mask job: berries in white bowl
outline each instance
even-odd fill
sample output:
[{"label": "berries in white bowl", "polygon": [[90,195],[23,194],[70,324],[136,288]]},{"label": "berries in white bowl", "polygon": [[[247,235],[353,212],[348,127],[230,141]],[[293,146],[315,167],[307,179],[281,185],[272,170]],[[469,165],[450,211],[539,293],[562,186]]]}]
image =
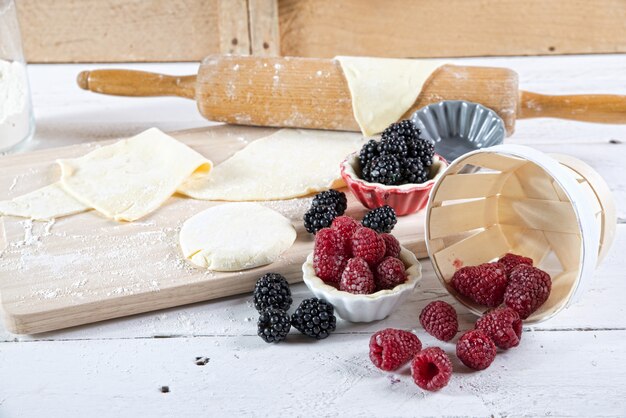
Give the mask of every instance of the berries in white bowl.
[{"label": "berries in white bowl", "polygon": [[359,224],[352,218],[345,216],[335,218],[330,228],[324,228],[318,231],[315,238],[315,249],[308,257],[303,266],[303,280],[316,297],[325,299],[332,304],[340,317],[351,322],[369,322],[385,318],[411,294],[421,277],[421,266],[413,253],[402,247],[391,234],[381,233]]}]

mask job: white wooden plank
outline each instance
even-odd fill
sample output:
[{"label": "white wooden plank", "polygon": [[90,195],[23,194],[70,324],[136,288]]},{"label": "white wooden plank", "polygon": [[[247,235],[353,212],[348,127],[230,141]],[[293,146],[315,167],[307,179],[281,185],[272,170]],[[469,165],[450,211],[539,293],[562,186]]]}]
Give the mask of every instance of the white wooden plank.
[{"label": "white wooden plank", "polygon": [[[0,343],[0,415],[26,417],[59,416],[69,417],[98,416],[134,417],[191,416],[445,416],[622,416],[626,409],[626,369],[621,367],[626,349],[626,331],[556,332],[530,332],[523,335],[520,347],[499,354],[490,368],[481,372],[474,372],[461,365],[454,355],[454,344],[437,342],[427,336],[422,338],[424,344],[440,346],[452,356],[455,372],[449,385],[438,393],[425,393],[412,383],[407,366],[392,374],[378,371],[368,359],[369,332],[354,334],[352,329],[342,326],[343,335],[332,335],[328,340],[317,342],[294,335],[291,341],[272,346],[253,336],[14,343]],[[196,357],[209,357],[207,365],[195,365]],[[169,386],[170,393],[161,393],[159,387]]]}]

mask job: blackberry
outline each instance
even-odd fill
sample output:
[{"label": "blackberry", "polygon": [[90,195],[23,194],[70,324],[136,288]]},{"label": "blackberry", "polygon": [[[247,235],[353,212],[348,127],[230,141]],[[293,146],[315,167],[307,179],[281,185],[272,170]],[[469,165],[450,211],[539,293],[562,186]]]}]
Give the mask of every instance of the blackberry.
[{"label": "blackberry", "polygon": [[431,166],[433,162],[434,150],[434,142],[420,137],[421,132],[411,120],[403,120],[391,125],[383,131],[381,143],[393,139],[398,139],[405,142],[407,151],[400,156],[411,158],[419,158],[425,167]]},{"label": "blackberry", "polygon": [[407,142],[403,138],[399,137],[389,137],[382,139],[379,145],[379,149],[380,155],[393,155],[397,157],[406,157],[408,152]]},{"label": "blackberry", "polygon": [[423,183],[428,180],[429,170],[425,168],[422,162],[419,158],[404,158],[401,162],[402,179],[402,183]]},{"label": "blackberry", "polygon": [[334,208],[339,215],[343,215],[347,207],[347,199],[345,193],[333,189],[316,194],[312,202],[312,206],[329,206]]},{"label": "blackberry", "polygon": [[275,308],[268,308],[260,314],[257,324],[258,329],[257,333],[266,343],[277,343],[285,339],[291,327],[289,315],[283,310]]},{"label": "blackberry", "polygon": [[312,206],[305,214],[303,218],[305,229],[310,233],[316,234],[320,230],[331,226],[333,220],[339,215],[335,208],[327,206]]},{"label": "blackberry", "polygon": [[336,318],[334,314],[334,307],[329,303],[323,299],[311,298],[303,300],[291,317],[291,325],[302,333],[308,336],[319,340],[328,337],[330,333],[334,331],[336,327]]},{"label": "blackberry", "polygon": [[378,143],[375,139],[370,139],[361,149],[359,154],[359,158],[361,169],[362,169],[374,158],[378,157],[380,154],[378,148]]},{"label": "blackberry", "polygon": [[410,158],[419,158],[425,167],[429,167],[433,164],[434,152],[434,142],[428,139],[421,138],[417,138],[412,140],[407,143],[408,151],[407,156]]},{"label": "blackberry", "polygon": [[387,205],[377,208],[367,213],[362,221],[362,225],[381,233],[387,233],[391,232],[397,222],[397,218],[394,209]]},{"label": "blackberry", "polygon": [[408,144],[409,140],[418,139],[421,132],[412,121],[407,119],[396,123],[392,124],[384,130],[381,136],[383,141],[389,139],[395,138],[403,141]]},{"label": "blackberry", "polygon": [[260,313],[268,308],[275,308],[285,310],[285,311],[289,309],[292,303],[292,297],[288,282],[283,276],[277,273],[267,273],[257,280],[253,294],[253,298],[254,306]]},{"label": "blackberry", "polygon": [[397,157],[390,155],[386,155],[375,158],[368,163],[363,173],[363,177],[366,181],[388,185],[396,185],[401,179],[401,173],[400,164]]}]

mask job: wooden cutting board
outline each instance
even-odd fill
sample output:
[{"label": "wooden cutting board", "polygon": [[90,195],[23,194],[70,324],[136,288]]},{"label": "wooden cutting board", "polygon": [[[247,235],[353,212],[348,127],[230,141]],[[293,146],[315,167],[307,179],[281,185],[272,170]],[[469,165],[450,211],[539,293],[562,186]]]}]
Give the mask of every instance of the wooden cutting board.
[{"label": "wooden cutting board", "polygon": [[[178,232],[183,222],[192,215],[211,206],[224,203],[193,200],[175,195],[151,215],[132,223],[120,223],[107,219],[92,211],[47,222],[37,222],[11,217],[0,218],[0,300],[5,326],[9,331],[20,334],[37,333],[248,292],[252,290],[258,277],[267,272],[278,272],[286,276],[290,282],[301,282],[301,266],[313,246],[313,237],[304,230],[301,219],[312,198],[264,203],[293,220],[298,233],[296,243],[273,264],[240,272],[212,272],[194,267],[183,258],[178,246]],[[91,151],[97,144],[86,144],[10,156],[0,157],[0,199],[12,198],[55,181],[60,176],[54,159],[76,157]],[[274,129],[222,125],[171,134],[218,164],[254,140],[272,133]],[[421,257],[426,257],[423,225],[424,213],[401,217],[393,232],[400,242]],[[348,214],[360,220],[367,210],[349,195]]]}]

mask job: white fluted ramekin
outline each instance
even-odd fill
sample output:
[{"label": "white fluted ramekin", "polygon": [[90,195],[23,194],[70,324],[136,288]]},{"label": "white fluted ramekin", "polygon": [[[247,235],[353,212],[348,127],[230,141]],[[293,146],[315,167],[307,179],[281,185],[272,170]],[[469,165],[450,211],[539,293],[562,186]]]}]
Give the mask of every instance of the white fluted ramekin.
[{"label": "white fluted ramekin", "polygon": [[406,266],[407,281],[391,289],[378,291],[372,294],[362,295],[341,291],[325,283],[316,275],[313,265],[313,252],[310,253],[302,267],[304,283],[316,297],[325,300],[333,305],[337,314],[343,319],[352,322],[369,322],[384,319],[403,303],[414,290],[421,277],[421,265],[413,253],[401,246],[400,258]]}]

